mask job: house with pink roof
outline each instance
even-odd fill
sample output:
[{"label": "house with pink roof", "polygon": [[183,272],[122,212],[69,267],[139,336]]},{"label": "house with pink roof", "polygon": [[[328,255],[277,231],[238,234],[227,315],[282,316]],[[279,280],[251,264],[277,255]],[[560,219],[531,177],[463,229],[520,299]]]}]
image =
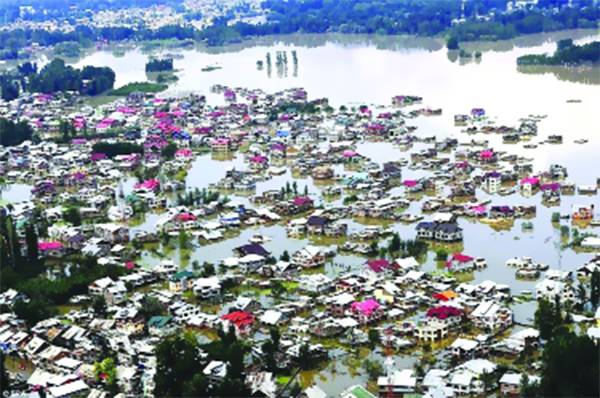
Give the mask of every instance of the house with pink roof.
[{"label": "house with pink roof", "polygon": [[533,176],[529,176],[524,178],[520,180],[519,184],[523,195],[528,196],[532,195],[535,190],[539,188],[540,181],[538,177]]},{"label": "house with pink roof", "polygon": [[236,93],[232,90],[228,89],[224,91],[224,99],[227,101],[231,102],[235,102],[236,100]]},{"label": "house with pink roof", "polygon": [[86,119],[82,116],[75,116],[77,117],[73,118],[72,123],[73,127],[77,130],[81,130],[85,128],[87,124],[87,123]]},{"label": "house with pink roof", "polygon": [[298,196],[293,199],[292,204],[297,208],[299,212],[301,212],[309,210],[313,208],[314,204],[313,200],[310,197],[306,196]]},{"label": "house with pink roof", "polygon": [[133,115],[137,113],[137,111],[135,108],[128,106],[119,106],[116,108],[116,112],[121,113],[125,115]]},{"label": "house with pink roof", "polygon": [[364,325],[371,323],[376,322],[382,319],[384,315],[384,311],[382,306],[373,298],[370,298],[363,301],[359,302],[358,301],[351,304],[351,309],[355,318],[356,318],[359,323]]},{"label": "house with pink roof", "polygon": [[190,159],[193,155],[193,153],[191,149],[187,148],[180,148],[182,149],[178,149],[175,153],[175,157],[179,159]]},{"label": "house with pink roof", "polygon": [[487,163],[491,163],[496,161],[497,160],[496,155],[494,151],[489,149],[487,149],[479,152],[479,160],[482,162]]},{"label": "house with pink roof", "polygon": [[90,155],[90,159],[93,163],[94,162],[102,160],[107,159],[107,155],[104,153],[93,153]]},{"label": "house with pink roof", "polygon": [[466,215],[474,217],[485,217],[487,214],[487,207],[484,205],[479,204],[481,205],[467,205],[465,209],[465,211]]},{"label": "house with pink roof", "polygon": [[134,191],[137,192],[155,192],[159,190],[160,186],[160,181],[157,179],[149,179],[139,183],[135,184],[134,187]]},{"label": "house with pink roof", "polygon": [[342,153],[342,157],[345,163],[346,162],[352,162],[356,161],[360,159],[360,157],[359,153],[353,150],[344,150]]},{"label": "house with pink roof", "polygon": [[65,253],[65,247],[63,243],[56,241],[50,241],[46,242],[38,242],[38,250],[41,256],[46,257],[62,257]]},{"label": "house with pink roof", "polygon": [[107,131],[115,126],[117,122],[115,119],[109,118],[105,118],[103,119],[97,123],[95,127],[97,132],[101,133]]},{"label": "house with pink roof", "polygon": [[249,158],[250,166],[251,169],[256,171],[258,170],[262,170],[268,167],[268,159],[266,156],[262,155],[254,155]]},{"label": "house with pink roof", "polygon": [[211,140],[211,150],[214,152],[229,152],[231,148],[231,144],[232,142],[229,138],[225,137],[218,137]]}]

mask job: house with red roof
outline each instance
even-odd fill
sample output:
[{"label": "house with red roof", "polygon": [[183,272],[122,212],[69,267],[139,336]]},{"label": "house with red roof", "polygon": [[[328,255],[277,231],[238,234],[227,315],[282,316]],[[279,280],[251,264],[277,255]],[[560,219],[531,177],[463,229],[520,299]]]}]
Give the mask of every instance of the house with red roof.
[{"label": "house with red roof", "polygon": [[420,340],[435,341],[448,337],[449,333],[460,325],[464,312],[459,308],[447,305],[442,305],[437,307],[431,308],[427,311],[425,318],[419,321],[415,329],[415,337]]},{"label": "house with red roof", "polygon": [[228,329],[230,324],[235,327],[237,333],[242,334],[246,334],[250,332],[255,321],[255,316],[249,312],[243,311],[234,311],[230,313],[222,316],[221,318],[224,322],[224,326]]},{"label": "house with red roof", "polygon": [[373,260],[368,260],[366,264],[369,268],[371,270],[376,273],[380,273],[384,271],[385,270],[390,268],[391,264],[388,260],[384,259],[371,259]]},{"label": "house with red roof", "polygon": [[474,258],[470,256],[460,253],[453,253],[450,259],[447,260],[445,265],[448,270],[456,272],[464,272],[471,271],[475,268],[474,265]]}]

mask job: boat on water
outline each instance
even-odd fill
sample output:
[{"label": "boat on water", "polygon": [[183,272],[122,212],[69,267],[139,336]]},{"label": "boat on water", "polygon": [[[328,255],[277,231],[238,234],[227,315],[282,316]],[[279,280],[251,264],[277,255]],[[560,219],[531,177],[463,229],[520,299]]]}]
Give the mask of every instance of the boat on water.
[{"label": "boat on water", "polygon": [[264,243],[270,241],[271,239],[270,237],[260,234],[255,234],[248,240],[252,243]]},{"label": "boat on water", "polygon": [[535,279],[539,278],[540,274],[539,270],[538,270],[534,268],[521,268],[523,269],[518,269],[516,272],[516,276],[517,278],[530,279]]}]

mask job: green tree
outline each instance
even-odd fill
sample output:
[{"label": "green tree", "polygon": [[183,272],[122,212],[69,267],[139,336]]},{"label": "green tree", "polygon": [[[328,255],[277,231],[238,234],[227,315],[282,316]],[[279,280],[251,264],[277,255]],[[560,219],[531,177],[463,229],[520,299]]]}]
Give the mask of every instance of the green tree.
[{"label": "green tree", "polygon": [[598,379],[598,375],[600,374],[598,348],[590,338],[584,335],[579,336],[562,328],[557,330],[544,348],[542,358],[543,366],[540,386],[542,396],[563,397],[596,397],[600,395]]},{"label": "green tree", "polygon": [[436,261],[446,261],[448,258],[448,253],[446,250],[442,249],[438,249],[437,251],[436,249]]},{"label": "green tree", "polygon": [[104,383],[108,390],[114,392],[112,393],[117,393],[116,383],[117,379],[116,364],[114,358],[106,358],[99,362],[94,363],[94,373],[96,380]]},{"label": "green tree", "polygon": [[80,211],[78,207],[69,207],[64,211],[63,216],[64,220],[70,223],[75,226],[80,226],[82,223],[82,219]]},{"label": "green tree", "polygon": [[381,337],[379,331],[374,328],[370,328],[368,332],[368,337],[370,345],[372,349],[381,341]]},{"label": "green tree", "polygon": [[140,315],[144,318],[146,322],[152,317],[161,315],[165,312],[162,304],[157,298],[152,296],[146,295],[140,302],[141,305],[139,311],[140,311]]},{"label": "green tree", "polygon": [[389,254],[396,253],[400,250],[401,245],[401,241],[400,237],[398,233],[394,233],[388,247]]},{"label": "green tree", "polygon": [[10,381],[7,373],[5,367],[5,362],[4,351],[0,350],[0,391],[3,392],[8,392],[10,389]]},{"label": "green tree", "polygon": [[283,284],[280,280],[272,280],[271,283],[271,291],[273,296],[278,298],[282,296],[283,294],[287,293],[287,291]]},{"label": "green tree", "polygon": [[101,295],[97,295],[92,298],[91,303],[91,307],[96,315],[100,317],[102,317],[106,316],[107,308],[107,304],[105,298]]},{"label": "green tree", "polygon": [[449,50],[458,50],[459,48],[459,42],[456,36],[451,36],[447,38],[446,45]]},{"label": "green tree", "polygon": [[590,281],[590,301],[594,308],[598,307],[600,304],[600,271],[597,267],[593,272]]},{"label": "green tree", "polygon": [[[185,335],[176,335],[167,338],[157,345],[156,352],[156,356],[157,366],[154,380],[156,384],[155,391],[155,396],[168,396],[173,397],[184,396],[183,391],[185,384],[193,379],[194,375],[202,373],[202,362],[198,345],[193,336]],[[192,386],[188,384],[188,389]]]},{"label": "green tree", "polygon": [[216,273],[214,264],[208,262],[204,262],[203,266],[202,275],[203,277],[207,277],[214,276]]},{"label": "green tree", "polygon": [[22,300],[17,301],[14,306],[14,311],[17,317],[23,320],[31,327],[32,327],[40,321],[47,319],[53,316],[56,312],[45,302],[37,298],[26,302]]},{"label": "green tree", "polygon": [[182,392],[182,396],[191,398],[196,397],[200,397],[205,396],[209,388],[209,382],[206,376],[202,373],[197,373],[193,375],[192,380],[188,380],[183,383]]},{"label": "green tree", "polygon": [[34,264],[38,262],[39,257],[38,242],[38,236],[32,223],[28,223],[26,227],[26,231],[25,236],[27,252],[27,258],[30,264]]},{"label": "green tree", "polygon": [[531,382],[527,373],[523,373],[521,377],[520,384],[520,396],[524,398],[535,398],[539,396],[539,383]]},{"label": "green tree", "polygon": [[363,361],[362,366],[363,370],[364,369],[368,376],[370,380],[376,380],[379,376],[383,375],[384,371],[383,367],[379,361],[367,358]]},{"label": "green tree", "polygon": [[537,328],[540,332],[540,338],[547,340],[551,337],[553,332],[561,323],[557,323],[557,319],[555,306],[547,300],[543,299],[539,301],[537,309],[534,316],[534,321]]},{"label": "green tree", "polygon": [[184,228],[180,228],[178,236],[179,248],[181,249],[185,249],[189,247],[190,241],[189,236]]},{"label": "green tree", "polygon": [[175,143],[171,142],[161,150],[161,156],[167,160],[169,160],[173,159],[177,150],[177,146]]}]

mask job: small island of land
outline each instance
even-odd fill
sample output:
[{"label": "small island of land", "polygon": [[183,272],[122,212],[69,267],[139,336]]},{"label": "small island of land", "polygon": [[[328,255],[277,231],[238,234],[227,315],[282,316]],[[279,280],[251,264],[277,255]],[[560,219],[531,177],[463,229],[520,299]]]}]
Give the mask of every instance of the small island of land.
[{"label": "small island of land", "polygon": [[553,55],[541,54],[530,54],[519,57],[517,60],[517,65],[560,65],[571,66],[585,64],[595,64],[600,62],[600,41],[596,41],[582,45],[575,45],[571,39],[566,39],[557,42],[557,48]]},{"label": "small island of land", "polygon": [[109,92],[109,95],[114,96],[126,96],[135,92],[150,93],[156,93],[164,90],[168,87],[167,84],[148,82],[133,82],[119,88],[113,90]]},{"label": "small island of land", "polygon": [[145,66],[145,72],[158,72],[173,71],[173,58],[166,58],[164,59],[152,59],[147,62]]}]

